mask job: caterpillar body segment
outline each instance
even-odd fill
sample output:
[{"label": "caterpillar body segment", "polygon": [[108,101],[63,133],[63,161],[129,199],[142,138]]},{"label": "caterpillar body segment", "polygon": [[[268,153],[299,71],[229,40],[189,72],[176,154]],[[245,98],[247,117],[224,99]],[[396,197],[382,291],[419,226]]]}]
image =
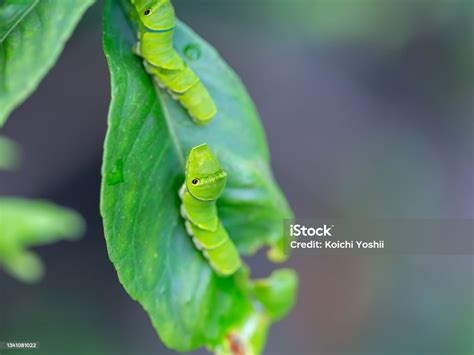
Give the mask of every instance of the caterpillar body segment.
[{"label": "caterpillar body segment", "polygon": [[224,228],[220,222],[216,231],[212,232],[204,230],[194,226],[188,222],[193,238],[194,243],[197,248],[203,251],[203,253],[208,260],[213,269],[222,275],[228,275],[233,274],[236,270],[236,266],[240,264],[240,256],[234,244],[228,235],[227,231]]},{"label": "caterpillar body segment", "polygon": [[208,123],[216,114],[217,110],[207,90],[200,81],[193,85],[190,89],[184,93],[178,96],[178,100],[183,107],[187,108],[196,124],[200,125],[204,125]]},{"label": "caterpillar body segment", "polygon": [[210,265],[219,275],[226,276],[231,275],[241,267],[241,259],[236,247],[218,217],[216,202],[222,193],[226,183],[227,175],[206,144],[192,148],[187,161],[185,176],[185,182],[178,193],[182,201],[181,213],[185,221],[186,231],[193,239],[195,245],[208,260]]},{"label": "caterpillar body segment", "polygon": [[210,250],[205,250],[204,252],[207,257],[212,268],[217,272],[222,275],[231,275],[236,272],[241,263],[240,256],[233,242],[229,239],[218,248]]},{"label": "caterpillar body segment", "polygon": [[144,59],[145,67],[148,73],[154,77],[158,85],[167,89],[171,96],[183,106],[197,125],[204,125],[210,122],[217,112],[215,104],[208,91],[199,78],[183,60],[173,46],[173,38],[175,27],[175,12],[170,0],[130,0],[135,9],[139,24],[138,44],[134,48],[134,52]]},{"label": "caterpillar body segment", "polygon": [[213,232],[217,230],[219,222],[217,214],[217,209],[215,201],[202,201],[198,200],[191,195],[187,190],[182,199],[185,218],[195,225],[201,229]]},{"label": "caterpillar body segment", "polygon": [[168,32],[159,33],[149,32],[145,30],[141,35],[139,42],[140,42],[140,53],[143,58],[154,67],[162,68],[166,70],[170,70],[181,71],[187,67],[185,63],[179,55],[174,49],[172,45],[173,35],[173,29]]},{"label": "caterpillar body segment", "polygon": [[217,229],[213,232],[204,230],[197,227],[186,221],[188,233],[193,236],[198,240],[201,247],[207,250],[213,250],[218,248],[222,246],[229,238],[226,231],[220,222]]},{"label": "caterpillar body segment", "polygon": [[199,82],[199,79],[189,67],[187,67],[181,71],[176,71],[155,67],[150,64],[146,62],[145,63],[148,72],[154,76],[162,85],[166,87],[173,86],[175,90],[172,92],[179,94],[183,94],[194,86]]}]

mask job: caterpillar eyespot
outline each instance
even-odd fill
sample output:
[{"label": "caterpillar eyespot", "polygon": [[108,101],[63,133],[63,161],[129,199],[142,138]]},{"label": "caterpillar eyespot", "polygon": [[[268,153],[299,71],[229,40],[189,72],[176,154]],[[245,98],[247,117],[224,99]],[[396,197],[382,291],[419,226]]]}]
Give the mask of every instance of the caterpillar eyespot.
[{"label": "caterpillar eyespot", "polygon": [[227,175],[217,159],[205,143],[191,149],[186,163],[185,180],[179,192],[182,203],[180,208],[182,216],[185,220],[186,233],[192,238],[197,249],[201,250],[203,254],[208,260],[210,265],[217,274],[224,276],[229,276],[236,272],[241,266],[240,256],[234,244],[218,217],[216,203],[225,188]]},{"label": "caterpillar eyespot", "polygon": [[171,96],[181,104],[196,124],[204,125],[210,122],[217,113],[217,109],[213,100],[208,91],[199,78],[184,61],[173,46],[173,38],[175,26],[175,12],[170,0],[130,0],[137,13],[139,21],[139,45],[135,46],[134,52],[144,59],[145,70],[153,77],[155,82],[161,87],[165,87]]}]

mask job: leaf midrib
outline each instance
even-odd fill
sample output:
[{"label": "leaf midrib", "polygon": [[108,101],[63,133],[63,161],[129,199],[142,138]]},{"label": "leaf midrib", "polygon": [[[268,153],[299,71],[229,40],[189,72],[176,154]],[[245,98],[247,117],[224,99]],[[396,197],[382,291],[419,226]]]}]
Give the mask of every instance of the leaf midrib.
[{"label": "leaf midrib", "polygon": [[0,38],[0,44],[4,42],[4,41],[9,35],[20,23],[36,6],[39,2],[39,0],[34,0],[34,1],[29,8],[25,11],[23,15],[19,17],[17,21],[14,23],[13,24],[10,29],[7,30],[3,36],[3,37]]}]

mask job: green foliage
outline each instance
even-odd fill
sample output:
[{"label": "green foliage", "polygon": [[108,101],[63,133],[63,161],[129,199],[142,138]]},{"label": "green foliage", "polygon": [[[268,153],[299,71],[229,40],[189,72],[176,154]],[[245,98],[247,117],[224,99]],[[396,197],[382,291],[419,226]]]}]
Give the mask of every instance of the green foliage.
[{"label": "green foliage", "polygon": [[245,268],[228,278],[221,278],[216,275],[186,233],[180,211],[178,191],[184,180],[186,154],[193,147],[206,142],[229,174],[227,185],[218,203],[219,217],[241,253],[252,254],[265,245],[273,246],[283,239],[282,220],[293,215],[272,176],[265,136],[253,103],[239,79],[213,49],[185,25],[178,23],[175,38],[175,47],[208,88],[218,107],[218,113],[212,122],[204,127],[197,127],[189,118],[184,109],[163,90],[155,88],[140,59],[131,52],[136,41],[135,32],[127,19],[128,10],[124,11],[117,0],[107,0],[104,14],[104,48],[111,72],[112,94],[104,156],[101,207],[109,255],[127,292],[145,308],[161,338],[167,346],[184,351],[207,345],[212,348],[218,347],[230,329],[237,327],[251,317],[255,311],[248,293],[248,278]]},{"label": "green foliage", "polygon": [[298,280],[296,272],[290,269],[280,269],[273,272],[268,278],[256,280],[253,284],[253,291],[254,296],[263,306],[269,317],[274,320],[278,320],[284,317],[292,308],[295,302],[295,291],[297,287]]},{"label": "green foliage", "polygon": [[[57,240],[66,239],[73,239],[79,236],[85,227],[82,219],[77,213],[44,201],[35,201],[16,198],[0,198],[0,266],[8,273],[22,281],[29,283],[39,281],[44,273],[43,264],[36,254],[27,250],[27,248],[51,243]],[[0,169],[11,169],[19,163],[19,147],[12,141],[0,135]]]},{"label": "green foliage", "polygon": [[16,167],[19,161],[19,150],[17,144],[11,140],[5,137],[0,136],[0,170],[12,169]]},{"label": "green foliage", "polygon": [[15,198],[0,198],[0,266],[11,275],[25,282],[36,282],[41,278],[44,272],[43,264],[36,254],[27,250],[27,248],[49,244],[62,239],[74,239],[82,233],[84,226],[82,218],[75,212],[44,201],[34,201]]},{"label": "green foliage", "polygon": [[33,0],[7,0],[0,4],[0,118],[0,127],[3,125],[11,111],[24,100],[28,97],[56,61],[66,41],[70,36],[81,16],[95,0],[43,0],[39,1]]},{"label": "green foliage", "polygon": [[39,0],[3,0],[0,5],[0,43],[4,41],[4,40],[10,33],[37,4],[38,4]]}]

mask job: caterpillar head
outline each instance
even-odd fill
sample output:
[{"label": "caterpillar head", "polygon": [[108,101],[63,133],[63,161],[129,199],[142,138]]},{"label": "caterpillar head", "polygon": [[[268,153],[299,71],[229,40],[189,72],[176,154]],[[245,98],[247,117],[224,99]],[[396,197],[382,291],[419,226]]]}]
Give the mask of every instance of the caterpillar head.
[{"label": "caterpillar head", "polygon": [[227,175],[220,163],[205,143],[192,149],[188,157],[186,169],[186,186],[191,195],[200,200],[207,201],[217,200],[222,193],[226,183]]},{"label": "caterpillar head", "polygon": [[175,16],[173,7],[169,0],[134,0],[132,2],[135,8],[142,23],[148,28],[154,30],[159,30],[168,29],[174,27],[175,21]]}]

